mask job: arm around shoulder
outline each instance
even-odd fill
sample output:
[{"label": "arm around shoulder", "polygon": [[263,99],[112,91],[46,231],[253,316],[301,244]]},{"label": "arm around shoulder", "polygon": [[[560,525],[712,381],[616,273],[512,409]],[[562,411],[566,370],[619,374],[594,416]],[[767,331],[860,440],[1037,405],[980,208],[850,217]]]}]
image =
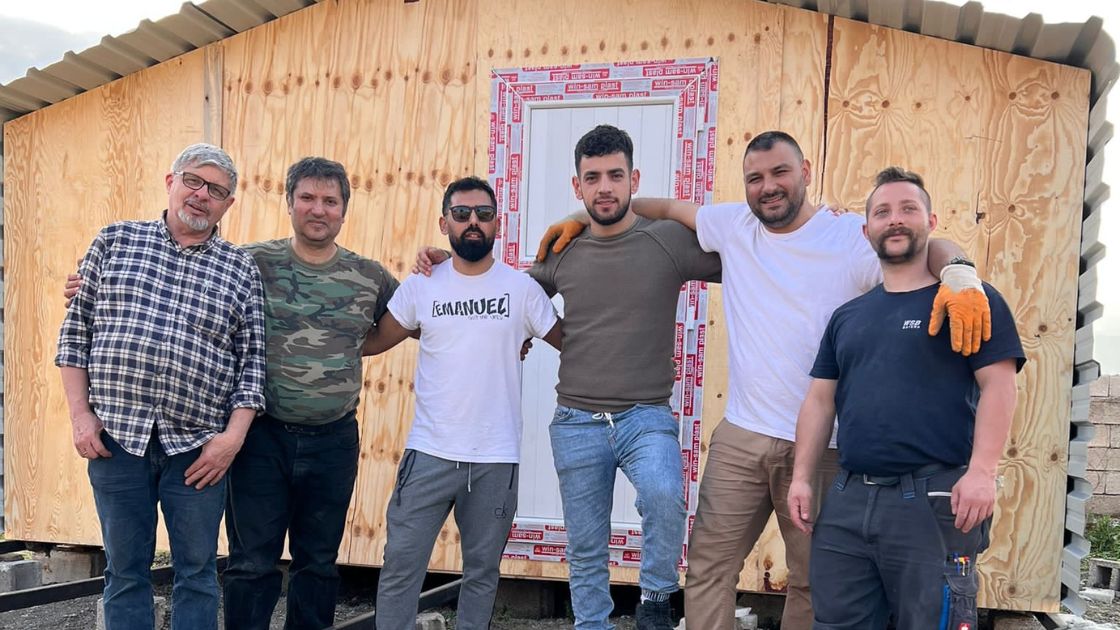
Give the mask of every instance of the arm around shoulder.
[{"label": "arm around shoulder", "polygon": [[368,356],[380,354],[389,350],[410,336],[419,338],[420,329],[409,329],[400,324],[390,311],[387,311],[379,320],[376,326],[372,327],[365,337],[362,346],[362,356]]},{"label": "arm around shoulder", "polygon": [[651,219],[659,220],[666,219],[675,221],[694,231],[696,230],[696,219],[700,206],[691,202],[667,198],[648,198],[641,197],[632,199],[631,208],[638,215]]}]

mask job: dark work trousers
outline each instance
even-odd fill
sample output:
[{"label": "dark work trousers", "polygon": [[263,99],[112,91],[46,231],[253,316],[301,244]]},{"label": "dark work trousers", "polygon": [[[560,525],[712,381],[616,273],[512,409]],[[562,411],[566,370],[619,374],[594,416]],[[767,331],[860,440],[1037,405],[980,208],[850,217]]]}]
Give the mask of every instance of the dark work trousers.
[{"label": "dark work trousers", "polygon": [[463,569],[463,581],[458,599],[456,627],[461,630],[485,630],[489,628],[499,579],[499,565],[517,506],[518,482],[518,465],[514,463],[473,463],[450,461],[413,450],[406,450],[400,463],[397,482],[387,510],[387,539],[376,599],[376,627],[380,630],[412,630],[415,626],[419,596],[435,541],[452,507],[460,535]]},{"label": "dark work trousers", "polygon": [[[898,630],[916,630],[976,628],[977,555],[987,547],[990,518],[966,534],[955,528],[950,499],[952,487],[966,470],[961,468],[938,471],[927,477],[904,475],[895,483],[868,483],[863,475],[841,471],[829,489],[813,531],[810,565],[815,630],[878,630],[886,627],[889,618],[895,619]],[[953,557],[968,557],[970,566],[966,572]]]},{"label": "dark work trousers", "polygon": [[282,575],[277,566],[282,554],[285,534],[289,534],[290,567],[287,600],[286,629],[315,630],[332,626],[339,582],[336,561],[356,476],[359,438],[354,412],[321,427],[285,423],[263,414],[254,420],[244,444],[230,468],[226,521],[230,563],[223,575],[225,627],[231,630],[267,630],[281,590]]}]

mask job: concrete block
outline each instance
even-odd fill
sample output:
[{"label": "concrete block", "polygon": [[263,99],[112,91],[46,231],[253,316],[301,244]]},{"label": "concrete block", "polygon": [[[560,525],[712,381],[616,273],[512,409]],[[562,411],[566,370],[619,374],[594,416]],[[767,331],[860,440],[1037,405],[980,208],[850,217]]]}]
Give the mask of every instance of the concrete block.
[{"label": "concrete block", "polygon": [[1095,425],[1107,424],[1111,425],[1120,424],[1120,398],[1115,398],[1101,399],[1100,398],[1091,400],[1089,413],[1090,421]]},{"label": "concrete block", "polygon": [[105,554],[101,549],[60,545],[51,551],[44,569],[44,584],[67,582],[86,579],[103,575],[106,564]]},{"label": "concrete block", "polygon": [[434,612],[426,612],[417,616],[416,621],[415,630],[447,630],[446,620],[440,613]]},{"label": "concrete block", "polygon": [[8,592],[38,587],[42,585],[42,567],[39,562],[32,560],[20,560],[0,563],[0,592]]},{"label": "concrete block", "polygon": [[1105,494],[1105,473],[1101,471],[1086,471],[1085,478],[1091,485],[1094,494]]},{"label": "concrete block", "polygon": [[1109,447],[1115,449],[1120,448],[1120,425],[1099,425],[1100,428],[1109,427]]},{"label": "concrete block", "polygon": [[563,582],[551,582],[531,580],[503,579],[499,583],[495,601],[495,611],[499,611],[512,617],[532,619],[542,619],[563,616],[565,612],[564,605],[565,597],[569,590],[568,585]]},{"label": "concrete block", "polygon": [[1086,588],[1079,593],[1082,598],[1087,600],[1107,603],[1111,603],[1115,597],[1115,591],[1111,589],[1095,588]]},{"label": "concrete block", "polygon": [[1090,392],[1090,396],[1094,398],[1104,398],[1109,396],[1110,388],[1110,377],[1106,376],[1103,376],[1089,384]]},{"label": "concrete block", "polygon": [[1120,589],[1120,562],[1102,558],[1089,558],[1089,565],[1088,586],[1094,588],[1099,588],[1110,589],[1114,591]]},{"label": "concrete block", "polygon": [[[154,629],[159,630],[168,626],[164,621],[167,617],[169,605],[165,597],[158,596],[153,597],[154,611]],[[97,600],[96,617],[96,630],[105,630],[104,609],[104,603],[102,597]]]},{"label": "concrete block", "polygon": [[[1088,443],[1088,447],[1111,447],[1111,433],[1110,429],[1111,425],[1093,425],[1093,436]],[[1118,431],[1118,437],[1120,437],[1120,431]]]},{"label": "concrete block", "polygon": [[1094,514],[1100,514],[1112,516],[1120,515],[1120,496],[1095,495],[1088,501],[1088,512]]},{"label": "concrete block", "polygon": [[1092,447],[1088,449],[1087,462],[1087,470],[1105,471],[1108,470],[1109,450],[1111,449],[1100,447]]},{"label": "concrete block", "polygon": [[993,630],[1042,630],[1044,627],[1034,615],[1002,611],[993,611],[993,622],[992,626]]},{"label": "concrete block", "polygon": [[1120,472],[1110,471],[1104,474],[1105,480],[1105,494],[1112,495],[1120,495]]}]

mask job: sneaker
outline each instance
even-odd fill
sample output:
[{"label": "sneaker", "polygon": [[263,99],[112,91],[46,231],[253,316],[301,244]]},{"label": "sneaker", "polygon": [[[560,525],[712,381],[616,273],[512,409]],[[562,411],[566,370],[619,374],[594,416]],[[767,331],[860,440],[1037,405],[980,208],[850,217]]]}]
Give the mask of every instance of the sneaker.
[{"label": "sneaker", "polygon": [[671,618],[670,601],[657,601],[647,600],[639,604],[637,608],[635,617],[636,621],[636,626],[638,630],[674,630]]}]

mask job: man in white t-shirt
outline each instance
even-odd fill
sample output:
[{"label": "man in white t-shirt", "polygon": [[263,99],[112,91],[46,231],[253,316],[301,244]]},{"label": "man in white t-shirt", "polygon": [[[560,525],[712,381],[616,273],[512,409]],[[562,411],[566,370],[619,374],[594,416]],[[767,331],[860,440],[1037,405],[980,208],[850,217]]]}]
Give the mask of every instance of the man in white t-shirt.
[{"label": "man in white t-shirt", "polygon": [[387,544],[377,592],[376,623],[379,630],[410,630],[414,626],[419,594],[436,537],[453,506],[461,538],[463,581],[458,600],[457,629],[488,629],[499,578],[499,563],[516,509],[518,490],[518,465],[522,426],[520,352],[524,341],[536,336],[560,349],[560,324],[549,297],[531,277],[495,260],[491,254],[497,229],[495,194],[485,181],[469,176],[451,183],[445,192],[439,225],[452,247],[452,264],[438,266],[429,277],[414,274],[401,283],[377,327],[377,333],[362,348],[368,354],[382,352],[419,331],[420,349],[415,378],[415,414],[387,512]]},{"label": "man in white t-shirt", "polygon": [[[720,630],[732,627],[736,587],[742,564],[774,512],[785,543],[789,580],[781,627],[792,630],[807,630],[813,622],[808,580],[809,537],[792,525],[785,502],[793,470],[795,421],[810,381],[809,373],[823,332],[835,308],[880,283],[882,270],[862,234],[863,218],[856,214],[838,214],[810,203],[806,191],[811,179],[810,166],[793,137],[780,131],[770,131],[757,136],[748,144],[743,165],[747,201],[701,207],[679,200],[635,198],[631,209],[648,218],[675,220],[695,230],[702,249],[720,254],[723,267],[724,307],[729,333],[729,397],[724,419],[712,434],[689,546],[685,594],[687,627]],[[988,303],[974,269],[954,243],[936,239],[930,242],[930,269],[945,282],[931,317],[931,335],[939,330],[947,310],[950,316],[954,349],[967,355],[978,350]],[[835,449],[824,455],[817,470],[817,484],[838,472]],[[541,245],[563,229],[556,225]],[[554,249],[567,245],[561,236]]]}]

